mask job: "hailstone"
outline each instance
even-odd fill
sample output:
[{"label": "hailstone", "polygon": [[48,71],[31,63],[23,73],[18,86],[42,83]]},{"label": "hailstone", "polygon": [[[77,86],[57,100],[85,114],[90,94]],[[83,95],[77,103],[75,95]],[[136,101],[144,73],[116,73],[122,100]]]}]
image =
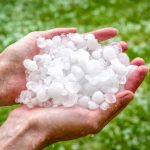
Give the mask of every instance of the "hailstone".
[{"label": "hailstone", "polygon": [[76,105],[88,109],[93,110],[98,109],[105,110],[109,109],[109,108],[112,103],[116,103],[117,100],[115,95],[119,92],[124,90],[124,86],[130,76],[134,73],[138,66],[130,65],[130,63],[127,54],[123,53],[120,46],[116,43],[112,43],[108,45],[103,45],[96,39],[94,35],[90,33],[86,34],[70,33],[66,35],[59,35],[55,36],[51,39],[46,39],[43,37],[39,37],[37,40],[37,46],[40,50],[40,54],[36,55],[31,59],[25,59],[23,62],[23,66],[25,67],[26,79],[26,88],[20,94],[16,101],[20,103],[26,104],[30,108],[35,106],[46,107],[55,107],[59,106],[68,107],[72,107]]}]

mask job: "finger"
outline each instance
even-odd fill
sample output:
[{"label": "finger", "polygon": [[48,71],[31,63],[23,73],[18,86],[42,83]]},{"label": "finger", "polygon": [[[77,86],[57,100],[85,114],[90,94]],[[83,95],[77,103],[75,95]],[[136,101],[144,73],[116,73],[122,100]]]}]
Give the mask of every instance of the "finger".
[{"label": "finger", "polygon": [[116,103],[110,105],[110,106],[106,111],[104,110],[100,110],[100,115],[101,113],[100,118],[100,123],[104,122],[105,123],[101,126],[104,126],[118,114],[123,110],[134,97],[134,94],[130,91],[126,91],[128,90],[124,91],[120,93],[118,93],[116,97],[117,99]]},{"label": "finger", "polygon": [[116,95],[116,99],[117,99],[116,103],[115,103],[111,105],[110,106],[109,110],[107,110],[111,112],[109,113],[114,117],[115,116],[125,108],[134,97],[134,93],[130,91],[126,90],[122,92],[121,92]]},{"label": "finger", "polygon": [[39,31],[40,35],[46,38],[51,38],[57,35],[66,34],[71,33],[75,33],[76,32],[76,28],[72,27],[74,28],[57,28],[45,31]]},{"label": "finger", "polygon": [[110,44],[111,46],[116,45],[123,51],[121,52],[126,52],[128,48],[128,44],[126,42],[122,41],[120,42],[113,42]]},{"label": "finger", "polygon": [[118,31],[117,30],[117,29],[110,27],[109,28],[105,28],[97,30],[92,32],[97,40],[100,41],[102,41],[107,40],[116,36]]},{"label": "finger", "polygon": [[123,41],[119,42],[119,43],[121,47],[123,52],[126,52],[128,48],[128,44],[126,42]]},{"label": "finger", "polygon": [[145,64],[144,60],[141,58],[136,58],[132,60],[131,63],[133,65],[140,66]]},{"label": "finger", "polygon": [[131,90],[129,91],[135,92],[137,89],[141,84],[145,77],[148,72],[148,68],[146,66],[142,65],[140,66],[139,66],[135,72],[129,77],[127,82],[125,86],[126,91],[127,90]]}]

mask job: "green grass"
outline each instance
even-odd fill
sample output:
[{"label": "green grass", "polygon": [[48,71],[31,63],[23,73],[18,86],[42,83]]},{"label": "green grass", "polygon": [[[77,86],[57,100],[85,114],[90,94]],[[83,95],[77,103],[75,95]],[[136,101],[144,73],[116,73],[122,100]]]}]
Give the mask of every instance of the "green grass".
[{"label": "green grass", "polygon": [[[111,26],[119,29],[119,35],[113,41],[126,40],[129,44],[129,49],[128,53],[130,58],[139,57],[143,57],[147,65],[150,66],[150,52],[149,48],[150,44],[150,4],[149,0],[69,0],[0,0],[0,50],[2,51],[10,44],[14,42],[29,32],[36,30],[43,30],[58,27],[68,27],[73,26],[77,27],[79,32],[87,32],[99,28]],[[113,120],[109,125],[104,128],[102,132],[94,136],[89,136],[72,141],[62,142],[49,146],[45,150],[106,150],[149,150],[150,144],[150,84],[150,76],[149,74],[145,81],[137,93],[136,97],[126,110]],[[0,124],[2,124],[6,118],[9,111],[15,108],[15,107],[10,107],[0,108]]]}]

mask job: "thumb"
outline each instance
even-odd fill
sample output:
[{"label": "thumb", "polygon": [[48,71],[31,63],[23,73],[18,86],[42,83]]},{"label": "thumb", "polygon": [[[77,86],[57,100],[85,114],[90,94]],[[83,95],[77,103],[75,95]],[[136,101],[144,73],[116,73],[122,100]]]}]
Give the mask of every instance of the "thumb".
[{"label": "thumb", "polygon": [[57,28],[45,31],[39,31],[37,32],[41,35],[39,36],[42,36],[46,38],[51,38],[57,35],[66,34],[71,33],[75,33],[77,29],[73,27],[71,28]]},{"label": "thumb", "polygon": [[100,119],[103,120],[104,124],[104,126],[117,115],[125,108],[134,97],[134,94],[130,91],[126,91],[128,90],[124,91],[120,93],[117,94],[116,97],[117,100],[116,103],[110,105],[110,107],[105,111],[102,110],[100,113],[104,115],[100,115],[104,117]]}]

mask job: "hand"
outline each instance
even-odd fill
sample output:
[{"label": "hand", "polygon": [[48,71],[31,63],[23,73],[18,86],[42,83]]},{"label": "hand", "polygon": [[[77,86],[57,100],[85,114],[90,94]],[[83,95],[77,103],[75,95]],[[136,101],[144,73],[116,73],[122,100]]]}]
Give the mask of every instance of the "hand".
[{"label": "hand", "polygon": [[[143,80],[148,70],[143,64],[144,63],[142,59],[136,59],[131,62],[138,65],[140,65],[134,74],[131,76],[126,85],[126,89],[130,89],[132,91],[126,90],[116,95],[118,101],[114,104],[111,104],[110,108],[106,111],[98,109],[92,111],[87,109],[76,106],[69,108],[60,107],[54,108],[39,108],[29,109],[24,105],[10,113],[9,117],[5,123],[0,130],[1,133],[0,137],[0,143],[3,148],[3,144],[6,150],[19,150],[21,144],[24,150],[26,150],[28,146],[32,150],[36,150],[41,149],[48,145],[59,141],[75,139],[89,134],[94,134],[98,132],[112,119],[121,111],[124,109],[133,98],[134,96],[133,92],[136,90]],[[13,136],[14,140],[7,140],[5,133],[10,134],[8,129],[12,123],[13,124],[12,128],[18,136]],[[23,127],[22,128],[15,130],[17,126]],[[5,135],[5,139],[1,137],[1,135]],[[13,145],[12,147],[9,145]],[[4,132],[5,134],[2,134]],[[135,79],[136,76],[136,81]]]},{"label": "hand", "polygon": [[[121,111],[124,109],[133,98],[135,94],[133,94],[142,82],[143,81],[146,74],[147,74],[148,70],[146,66],[144,66],[144,61],[140,58],[135,58],[131,63],[135,65],[139,66],[135,73],[131,75],[125,86],[125,91],[121,92],[116,95],[117,99],[116,103],[111,105],[109,109],[105,111],[99,109],[91,111],[77,106],[70,108],[56,107],[58,108],[39,108],[29,109],[25,106],[22,106],[12,112],[11,113],[8,119],[11,118],[17,118],[17,120],[21,119],[24,120],[28,120],[28,125],[29,123],[30,127],[27,131],[31,131],[28,136],[32,139],[32,135],[36,135],[37,138],[34,138],[34,141],[30,142],[30,145],[31,149],[35,149],[41,148],[49,144],[55,143],[55,142],[64,140],[68,140],[81,137],[86,135],[89,134],[97,133],[98,132],[112,119]],[[127,49],[127,44],[122,42],[120,43],[124,51]],[[95,34],[97,38],[103,40],[103,34],[98,34],[99,36],[96,35],[97,31],[93,33]],[[3,126],[3,127],[5,131],[6,124],[6,122]],[[101,32],[106,30],[100,30]],[[35,145],[35,148],[31,146]]]},{"label": "hand", "polygon": [[24,88],[25,90],[25,82],[26,84],[25,77],[25,69],[23,65],[23,60],[29,58],[31,59],[34,55],[38,54],[40,50],[37,46],[37,44],[36,46],[37,38],[41,36],[47,38],[51,38],[56,35],[59,35],[63,33],[66,34],[72,32],[76,32],[76,29],[74,28],[57,28],[55,29],[54,29],[46,31],[32,32],[20,40],[6,48],[1,54],[0,57],[0,105],[8,105],[13,104],[15,103],[15,99]]},{"label": "hand", "polygon": [[[63,33],[66,34],[72,32],[76,32],[76,28],[58,28],[46,31],[32,32],[20,40],[6,48],[0,56],[0,106],[5,105],[10,105],[15,103],[15,100],[19,95],[22,90],[25,89],[25,82],[26,84],[25,77],[25,69],[23,65],[23,60],[29,58],[31,59],[34,55],[38,54],[40,50],[37,46],[36,44],[37,38],[41,36],[47,38],[51,38],[56,35],[59,35]],[[104,29],[98,30],[93,32],[96,38],[102,41],[113,37],[117,34],[117,30],[113,28],[106,28]],[[125,46],[126,48],[126,43],[122,43],[123,48]]]}]

